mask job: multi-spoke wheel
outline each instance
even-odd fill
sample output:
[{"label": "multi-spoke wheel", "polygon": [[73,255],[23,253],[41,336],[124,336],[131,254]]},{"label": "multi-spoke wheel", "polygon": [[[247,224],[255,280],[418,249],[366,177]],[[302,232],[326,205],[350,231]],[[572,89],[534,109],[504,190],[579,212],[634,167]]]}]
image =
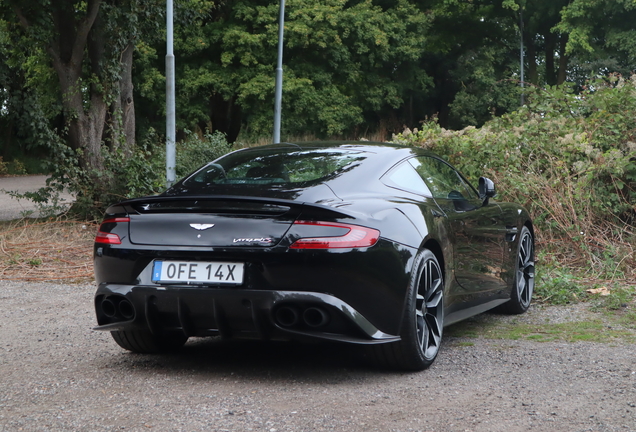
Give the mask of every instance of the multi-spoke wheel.
[{"label": "multi-spoke wheel", "polygon": [[444,288],[443,275],[438,260],[430,250],[422,250],[417,256],[409,285],[409,289],[399,342],[374,346],[376,356],[379,361],[387,366],[404,370],[421,370],[430,366],[438,354],[442,338],[444,315]]},{"label": "multi-spoke wheel", "polygon": [[534,290],[535,278],[534,249],[534,239],[529,229],[524,226],[521,231],[518,247],[515,270],[515,277],[511,292],[511,300],[498,307],[501,312],[513,314],[520,314],[525,312],[529,308]]}]

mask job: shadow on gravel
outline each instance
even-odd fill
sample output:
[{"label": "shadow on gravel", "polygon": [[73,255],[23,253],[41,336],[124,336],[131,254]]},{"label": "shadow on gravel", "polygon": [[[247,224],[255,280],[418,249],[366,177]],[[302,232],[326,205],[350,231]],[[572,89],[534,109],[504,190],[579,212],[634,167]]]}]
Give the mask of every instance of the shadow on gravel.
[{"label": "shadow on gravel", "polygon": [[295,380],[323,382],[341,382],[403,373],[378,368],[370,363],[365,356],[365,347],[331,343],[304,344],[292,342],[226,341],[215,338],[196,338],[188,342],[179,352],[157,355],[146,355],[124,352],[109,358],[106,368],[119,369],[121,373],[176,374],[184,373],[208,379],[231,376],[241,379],[264,379],[270,381],[282,381]]}]

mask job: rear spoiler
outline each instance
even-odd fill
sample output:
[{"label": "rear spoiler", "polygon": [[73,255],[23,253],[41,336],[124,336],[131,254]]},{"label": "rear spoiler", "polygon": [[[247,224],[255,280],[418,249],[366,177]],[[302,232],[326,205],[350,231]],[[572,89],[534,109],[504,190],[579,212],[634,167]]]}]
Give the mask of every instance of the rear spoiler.
[{"label": "rear spoiler", "polygon": [[[249,204],[261,205],[270,207],[260,207],[256,212],[264,211],[268,213],[285,213],[290,211],[298,216],[302,214],[303,219],[349,219],[353,216],[327,205],[277,198],[235,195],[199,195],[177,196],[162,196],[158,195],[136,198],[123,201],[108,208],[106,212],[107,215],[116,215],[124,213],[131,214],[141,214],[146,210],[150,210],[153,205],[167,204],[165,211],[176,211],[175,207],[169,210],[169,203],[181,204],[191,202],[187,208],[191,210],[199,207],[204,211],[214,211],[214,203],[221,203],[225,205],[232,203],[237,205],[236,211],[241,207],[248,211]],[[241,204],[248,204],[247,206],[241,206]]]}]

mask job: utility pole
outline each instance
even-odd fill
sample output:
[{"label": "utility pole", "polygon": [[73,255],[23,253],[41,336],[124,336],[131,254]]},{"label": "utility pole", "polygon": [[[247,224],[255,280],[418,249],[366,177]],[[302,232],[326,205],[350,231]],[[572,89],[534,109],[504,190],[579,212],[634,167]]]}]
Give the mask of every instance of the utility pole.
[{"label": "utility pole", "polygon": [[283,44],[284,22],[285,0],[280,0],[279,17],[278,53],[277,65],[276,72],[275,93],[274,121],[273,134],[273,143],[280,143],[281,118],[282,100],[282,93],[283,71],[282,65],[283,63]]},{"label": "utility pole", "polygon": [[520,11],[520,67],[521,89],[520,104],[522,107],[525,103],[524,92],[524,52],[523,33],[524,29],[523,16],[523,9],[521,6]]},{"label": "utility pole", "polygon": [[173,50],[173,0],[167,0],[167,12],[166,16],[167,38],[167,52],[165,60],[166,70],[166,182],[168,187],[172,186],[176,178],[176,151],[175,147],[176,135],[175,94],[175,60]]}]

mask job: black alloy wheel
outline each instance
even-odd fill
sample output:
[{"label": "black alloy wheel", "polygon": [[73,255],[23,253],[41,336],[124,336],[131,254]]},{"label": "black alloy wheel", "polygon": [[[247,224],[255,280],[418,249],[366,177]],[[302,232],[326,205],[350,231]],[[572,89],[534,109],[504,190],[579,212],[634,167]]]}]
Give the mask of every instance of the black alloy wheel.
[{"label": "black alloy wheel", "polygon": [[534,244],[534,239],[532,234],[528,228],[524,226],[521,231],[518,246],[515,270],[515,276],[511,292],[511,299],[498,308],[499,311],[510,314],[520,314],[526,312],[529,308],[534,290],[535,280],[535,267]]},{"label": "black alloy wheel", "polygon": [[409,292],[402,324],[401,341],[393,343],[378,345],[374,347],[377,360],[382,364],[395,369],[416,371],[428,368],[433,363],[440,349],[443,331],[444,315],[444,287],[443,274],[436,256],[429,250],[424,249],[416,257],[414,270],[409,285]]}]

